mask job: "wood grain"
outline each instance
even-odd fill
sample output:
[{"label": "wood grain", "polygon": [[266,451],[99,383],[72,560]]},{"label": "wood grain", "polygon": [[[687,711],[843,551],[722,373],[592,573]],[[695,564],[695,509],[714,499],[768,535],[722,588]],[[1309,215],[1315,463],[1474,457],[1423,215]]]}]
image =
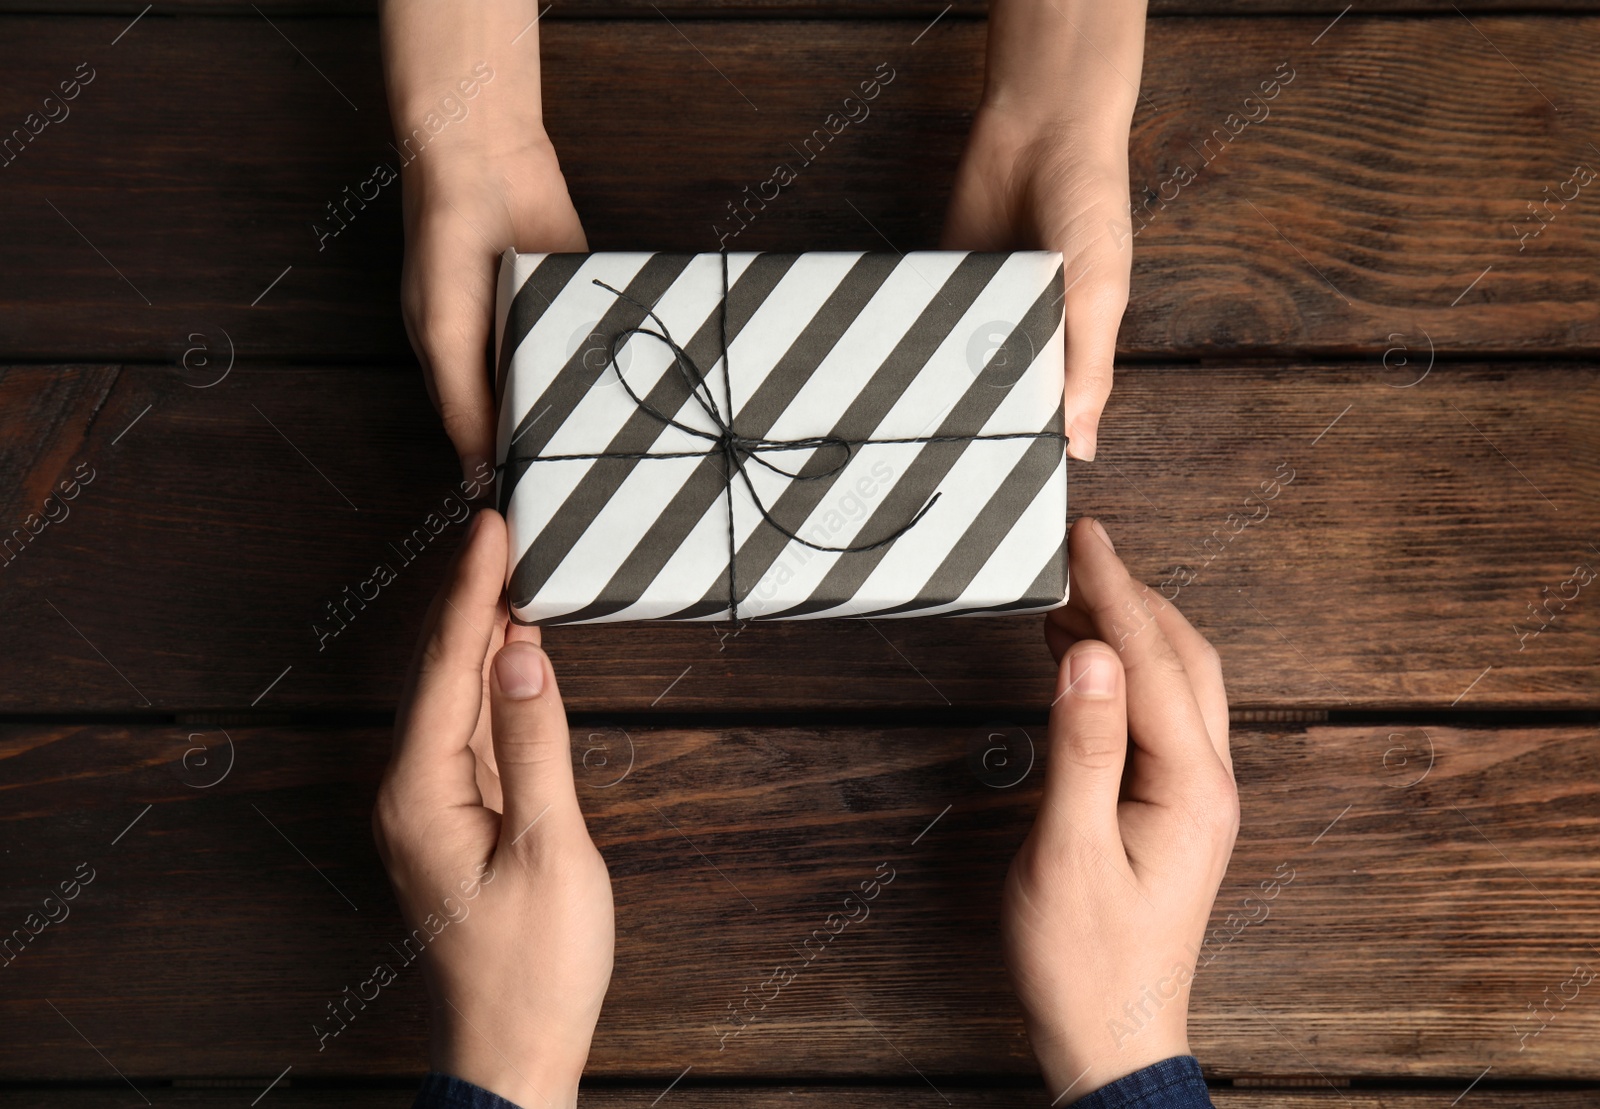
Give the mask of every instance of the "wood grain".
[{"label": "wood grain", "polygon": [[[1133,367],[1123,371],[1103,428],[1100,461],[1071,468],[1071,511],[1099,514],[1137,577],[1163,590],[1222,650],[1235,708],[1594,708],[1600,632],[1594,589],[1573,580],[1575,566],[1600,567],[1600,397],[1588,366],[1438,366],[1411,388],[1417,365],[1402,369]],[[96,473],[62,522],[50,524],[0,570],[0,711],[37,713],[321,709],[390,710],[421,619],[461,533],[456,464],[415,376],[402,370],[236,369],[218,385],[200,390],[187,372],[124,368],[86,434],[78,425],[106,388],[106,376],[29,366],[5,371],[0,390],[35,397],[36,442],[15,448],[7,485],[37,492],[83,463]],[[752,712],[916,709],[1040,712],[1055,678],[1035,616],[954,620],[778,622],[746,626],[646,624],[556,628],[547,634],[570,706],[586,712]],[[358,610],[342,598],[386,563],[399,579]],[[420,528],[422,553],[407,560],[398,546]],[[1245,502],[1277,479],[1277,497]],[[25,523],[16,505],[0,537]]]},{"label": "wood grain", "polygon": [[[1125,355],[1178,356],[1276,352],[1378,358],[1397,332],[1442,351],[1600,353],[1600,208],[1581,192],[1534,239],[1518,240],[1530,205],[1569,182],[1575,163],[1598,159],[1586,121],[1600,98],[1600,20],[1566,15],[1343,19],[1313,45],[1330,22],[1325,13],[1299,18],[1155,20],[1131,154],[1132,188],[1145,212],[1136,241],[1133,298],[1120,343]],[[336,237],[318,240],[325,207],[397,157],[390,147],[372,20],[364,18],[279,19],[229,18],[150,15],[111,48],[126,18],[8,16],[0,65],[9,74],[0,119],[16,124],[84,60],[96,69],[66,120],[49,126],[6,168],[0,232],[10,263],[0,275],[0,306],[10,323],[0,355],[44,361],[179,360],[195,332],[228,334],[244,358],[396,358],[407,354],[396,298],[401,245],[396,186],[389,186]],[[717,249],[728,206],[769,176],[881,61],[897,73],[862,122],[844,131],[730,246],[735,249],[932,247],[980,82],[983,25],[947,18],[912,46],[914,24],[898,21],[697,21],[691,42],[653,16],[651,20],[551,22],[544,34],[548,123],[595,249]],[[1268,106],[1243,103],[1283,63],[1295,77]],[[1222,143],[1240,113],[1271,114]]]},{"label": "wood grain", "polygon": [[[117,378],[116,366],[65,366],[42,372],[0,372],[0,521],[24,521],[29,514],[42,514],[47,498],[71,491],[58,489],[61,478],[71,472],[85,445],[85,436]],[[0,561],[12,557],[11,547],[0,552]]]},{"label": "wood grain", "polygon": [[[667,1106],[705,1106],[717,1109],[773,1109],[816,1106],[843,1109],[887,1109],[926,1102],[934,1096],[927,1086],[865,1086],[701,1087],[690,1078],[674,1088]],[[1239,1089],[1213,1086],[1209,1096],[1220,1109],[1438,1109],[1441,1091],[1412,1089]],[[357,1109],[410,1109],[414,1089],[295,1088],[291,1077],[271,1090],[272,1104],[280,1109],[318,1109],[335,1106]],[[1600,1104],[1600,1092],[1589,1089],[1549,1088],[1500,1090],[1479,1085],[1472,1090],[1473,1104],[1488,1109],[1591,1109]],[[125,1085],[120,1093],[113,1089],[28,1091],[0,1089],[0,1105],[7,1109],[95,1109],[126,1105],[132,1096]],[[947,1084],[939,1088],[949,1105],[966,1109],[1036,1109],[1041,1102],[1038,1088],[968,1089]],[[254,1085],[209,1090],[143,1085],[145,1092],[159,1095],[161,1104],[194,1109],[237,1109],[241,1095],[266,1087],[270,1074]],[[649,1109],[661,1093],[661,1085],[635,1088],[598,1087],[581,1091],[581,1104],[601,1109]]]},{"label": "wood grain", "polygon": [[[1588,990],[1542,1022],[1528,1016],[1576,967],[1600,959],[1600,743],[1596,595],[1560,598],[1576,567],[1600,567],[1600,210],[1587,187],[1532,238],[1529,207],[1595,164],[1600,0],[1305,0],[1155,0],[1130,159],[1138,238],[1119,380],[1095,465],[1073,468],[1073,509],[1102,517],[1137,576],[1165,588],[1223,651],[1233,704],[1245,718],[1359,708],[1367,724],[1249,725],[1233,737],[1245,819],[1193,1004],[1192,1039],[1222,1109],[1421,1109],[1425,1105],[1600,1107],[1600,1009]],[[129,25],[143,0],[0,0],[0,138],[86,60],[96,78],[0,177],[0,714],[0,928],[15,928],[81,862],[96,872],[65,919],[0,968],[0,1106],[83,1108],[148,1099],[189,1106],[250,1104],[279,1075],[265,1106],[407,1106],[425,1059],[425,998],[414,966],[320,1052],[313,1025],[403,934],[367,828],[394,699],[419,618],[463,529],[426,534],[428,513],[453,512],[454,461],[419,386],[396,308],[401,245],[397,185],[317,247],[323,206],[394,158],[369,0],[261,0],[174,0]],[[571,709],[579,793],[617,890],[619,962],[590,1065],[592,1105],[1040,1105],[1042,1092],[997,952],[997,891],[1039,799],[1052,668],[1035,619],[714,626],[631,625],[547,632]],[[931,247],[982,74],[982,0],[561,0],[543,28],[548,121],[594,248],[715,249],[717,221],[883,60],[897,71],[880,100],[729,246],[738,249]],[[719,1020],[881,862],[896,872],[872,911],[719,1051]],[[380,561],[401,571],[337,636],[324,612]],[[1227,139],[1252,89],[1292,67],[1267,117]],[[1232,936],[1225,922],[1277,875],[1269,917]],[[1488,710],[1522,723],[1448,728],[1451,710]],[[1245,499],[1275,477],[1283,493],[1247,528]]]},{"label": "wood grain", "polygon": [[[649,0],[562,0],[541,17],[550,22],[593,19],[652,18],[658,11],[676,21],[725,18],[892,19],[931,19],[944,11],[944,18],[980,19],[988,12],[985,0],[956,0],[947,7],[936,0],[673,0],[652,6]],[[1151,16],[1266,15],[1303,16],[1319,14],[1336,15],[1345,7],[1336,0],[1148,0]],[[121,14],[132,18],[144,5],[136,0],[63,0],[47,5],[40,0],[0,0],[0,14]],[[255,6],[274,16],[375,15],[377,0],[264,0]],[[1596,0],[1467,0],[1454,6],[1472,12],[1568,11],[1589,12],[1596,10]],[[238,15],[249,14],[249,0],[170,0],[160,6],[165,13]],[[1396,15],[1452,11],[1448,0],[1373,0],[1362,5],[1363,14]]]},{"label": "wood grain", "polygon": [[[1029,826],[1047,752],[1041,728],[580,728],[573,741],[581,801],[613,879],[617,909],[617,964],[588,1073],[664,1084],[691,1064],[699,1080],[751,1077],[917,1080],[908,1061],[929,1077],[1033,1074],[1033,1064],[1000,959],[995,928],[1004,869]],[[1523,1009],[1598,955],[1589,940],[1600,921],[1600,737],[1593,726],[1487,730],[1377,725],[1236,731],[1233,741],[1244,821],[1192,1002],[1191,1045],[1213,1076],[1393,1076],[1468,1080],[1492,1065],[1496,1079],[1595,1079],[1600,1009],[1584,990],[1533,1036]],[[403,934],[370,840],[368,810],[389,742],[381,729],[133,727],[10,724],[0,729],[6,790],[3,918],[13,926],[81,862],[95,871],[64,921],[47,929],[10,963],[0,1014],[0,1075],[82,1081],[107,1077],[105,1064],[45,1003],[46,998],[128,1076],[365,1075],[415,1074],[424,1058],[424,995],[413,966],[320,1050],[312,1027],[345,986],[368,976]],[[806,966],[797,947],[860,879],[893,870],[870,911]],[[795,980],[719,1051],[719,1020],[779,963],[797,964]],[[1002,745],[1013,761],[980,774],[983,752]],[[1257,920],[1234,935],[1224,921],[1235,911]]]}]

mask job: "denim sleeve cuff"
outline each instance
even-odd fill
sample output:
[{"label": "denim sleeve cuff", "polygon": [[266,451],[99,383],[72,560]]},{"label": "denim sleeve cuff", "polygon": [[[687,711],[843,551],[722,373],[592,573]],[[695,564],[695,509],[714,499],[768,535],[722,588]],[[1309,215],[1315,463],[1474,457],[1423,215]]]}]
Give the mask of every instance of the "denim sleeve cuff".
[{"label": "denim sleeve cuff", "polygon": [[1071,1109],[1210,1109],[1212,1103],[1197,1060],[1192,1056],[1177,1056],[1159,1062],[1128,1075],[1072,1103]]},{"label": "denim sleeve cuff", "polygon": [[[1116,1081],[1073,1103],[1072,1109],[1211,1109],[1212,1104],[1197,1061],[1193,1056],[1179,1056],[1159,1062]],[[520,1109],[515,1104],[469,1082],[445,1074],[431,1073],[426,1076],[412,1109]]]},{"label": "denim sleeve cuff", "polygon": [[426,1076],[413,1104],[413,1109],[521,1109],[517,1105],[470,1082],[445,1074],[434,1072]]}]

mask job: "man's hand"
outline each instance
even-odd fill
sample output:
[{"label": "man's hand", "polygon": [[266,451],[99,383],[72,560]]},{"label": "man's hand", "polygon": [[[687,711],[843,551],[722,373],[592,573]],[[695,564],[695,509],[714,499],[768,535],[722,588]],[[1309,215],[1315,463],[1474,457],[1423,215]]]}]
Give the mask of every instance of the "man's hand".
[{"label": "man's hand", "polygon": [[1009,870],[1004,902],[1003,935],[1007,962],[1050,1093],[1063,1106],[1127,1074],[1172,1056],[1188,1054],[1186,1016],[1196,958],[1238,828],[1238,804],[1229,751],[1227,703],[1217,654],[1172,605],[1130,577],[1097,521],[1080,519],[1071,531],[1072,601],[1049,616],[1046,635],[1061,667],[1049,725],[1049,758],[1043,801],[1033,829]]},{"label": "man's hand", "polygon": [[572,1106],[613,965],[614,917],[608,872],[586,829],[575,791],[566,718],[550,662],[538,645],[538,631],[509,624],[500,598],[507,557],[506,527],[498,513],[478,512],[444,590],[432,605],[397,720],[395,749],[374,809],[374,835],[411,934],[411,946],[420,946],[432,1004],[432,1068],[478,1084],[523,1107]]},{"label": "man's hand", "polygon": [[402,308],[408,336],[423,368],[428,391],[469,477],[494,456],[494,408],[487,362],[500,254],[509,247],[532,252],[584,252],[588,244],[542,121],[536,5],[522,0],[495,0],[469,5],[438,4],[427,0],[385,0],[381,9],[385,79],[401,157],[406,248],[402,282]]},{"label": "man's hand", "polygon": [[1066,349],[1065,420],[1071,456],[1088,461],[1095,456],[1099,418],[1110,392],[1116,337],[1129,294],[1132,234],[1129,228],[1128,141],[1142,63],[1145,4],[1140,0],[991,0],[985,89],[957,175],[943,237],[945,248],[972,250],[1051,249],[1064,255]]}]

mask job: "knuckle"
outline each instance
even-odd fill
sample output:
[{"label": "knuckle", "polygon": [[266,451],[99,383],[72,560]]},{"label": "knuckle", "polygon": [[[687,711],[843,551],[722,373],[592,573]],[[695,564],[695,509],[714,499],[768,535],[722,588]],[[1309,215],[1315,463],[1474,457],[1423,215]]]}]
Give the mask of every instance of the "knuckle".
[{"label": "knuckle", "polygon": [[1125,742],[1109,732],[1093,728],[1079,727],[1068,729],[1065,736],[1068,757],[1075,766],[1088,770],[1108,772],[1118,768],[1124,756]]},{"label": "knuckle", "polygon": [[460,326],[455,313],[441,308],[434,299],[417,304],[412,315],[413,325],[427,356],[435,362],[453,356],[460,344]]},{"label": "knuckle", "polygon": [[445,666],[449,660],[449,653],[446,647],[444,637],[437,628],[433,634],[429,634],[423,645],[420,661],[419,669],[424,672],[435,670]]},{"label": "knuckle", "polygon": [[1085,282],[1082,291],[1082,304],[1093,312],[1120,315],[1125,308],[1130,294],[1130,273],[1126,267],[1120,265],[1114,268],[1103,268]]},{"label": "knuckle", "polygon": [[1175,649],[1165,638],[1156,639],[1152,654],[1153,661],[1164,673],[1173,677],[1188,677],[1188,672],[1182,659]]},{"label": "knuckle", "polygon": [[1069,315],[1081,324],[1106,325],[1114,326],[1125,312],[1130,292],[1129,276],[1126,270],[1110,273],[1101,269],[1083,278],[1067,296]]},{"label": "knuckle", "polygon": [[453,439],[463,434],[477,432],[485,420],[486,413],[478,404],[449,395],[446,391],[441,391],[438,407],[441,421],[448,435]]},{"label": "knuckle", "polygon": [[1097,403],[1097,408],[1103,408],[1105,401],[1109,398],[1113,383],[1113,370],[1109,362],[1101,359],[1080,361],[1070,368],[1069,384],[1073,393],[1090,397]]},{"label": "knuckle", "polygon": [[448,294],[440,290],[417,287],[403,292],[403,306],[419,338],[431,357],[466,361],[474,355],[473,346],[486,339],[485,325],[492,312],[492,306],[477,289],[452,290]]},{"label": "knuckle", "polygon": [[546,852],[540,868],[561,888],[569,888],[577,886],[591,871],[591,862],[589,852],[585,850],[575,849],[573,844],[565,844],[562,849]]},{"label": "knuckle", "polygon": [[1219,766],[1211,782],[1199,790],[1188,811],[1189,819],[1197,832],[1210,842],[1232,844],[1237,834],[1240,823],[1240,811],[1237,787],[1231,778]]},{"label": "knuckle", "polygon": [[424,330],[423,319],[422,299],[419,292],[408,282],[402,291],[401,300],[402,317],[415,339],[419,344]]},{"label": "knuckle", "polygon": [[495,729],[495,753],[497,765],[529,769],[537,777],[548,767],[560,768],[555,761],[560,758],[571,760],[572,755],[570,742],[563,742],[542,720],[525,718],[508,721],[497,717]]},{"label": "knuckle", "polygon": [[408,824],[404,817],[405,807],[398,796],[399,792],[392,779],[386,779],[378,793],[372,813],[372,828],[375,842],[386,865],[393,854],[396,846],[403,842]]},{"label": "knuckle", "polygon": [[579,849],[573,841],[552,832],[545,822],[551,820],[548,816],[511,848],[525,866],[537,876],[538,888],[546,890],[570,890],[579,888],[591,871],[589,851]]},{"label": "knuckle", "polygon": [[420,325],[424,314],[424,308],[428,302],[426,272],[417,261],[414,255],[408,255],[402,269],[401,284],[401,305],[403,314],[414,325]]}]

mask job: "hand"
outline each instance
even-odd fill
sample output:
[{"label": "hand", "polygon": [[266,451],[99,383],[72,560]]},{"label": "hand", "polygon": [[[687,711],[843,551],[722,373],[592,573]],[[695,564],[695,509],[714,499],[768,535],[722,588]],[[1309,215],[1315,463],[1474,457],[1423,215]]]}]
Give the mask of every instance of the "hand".
[{"label": "hand", "polygon": [[508,247],[531,252],[584,252],[588,244],[542,121],[538,31],[534,4],[503,0],[467,5],[440,4],[425,0],[385,0],[381,12],[386,84],[400,152],[406,248],[402,279],[402,308],[408,336],[422,366],[428,391],[470,480],[493,460],[495,424],[488,360],[500,254]]},{"label": "hand", "polygon": [[1238,825],[1238,804],[1229,751],[1227,705],[1218,655],[1169,602],[1131,579],[1097,521],[1080,519],[1070,533],[1072,602],[1049,617],[1046,635],[1061,667],[1049,724],[1049,760],[1039,816],[1007,875],[1002,927],[1007,963],[1024,1010],[1029,1036],[1052,1096],[1065,1104],[1152,1063],[1189,1053],[1186,1028],[1189,986],[1211,909],[1230,856]]},{"label": "hand", "polygon": [[1090,461],[1095,456],[1099,418],[1110,392],[1117,331],[1128,299],[1132,256],[1128,174],[1129,132],[1142,64],[1145,3],[1140,0],[991,0],[985,89],[956,178],[943,237],[945,248],[974,250],[1051,249],[1063,254],[1066,340],[1065,422],[1071,457]]},{"label": "hand", "polygon": [[589,836],[576,798],[567,725],[555,677],[535,630],[509,624],[500,597],[507,557],[506,524],[487,509],[476,514],[444,590],[432,605],[397,719],[396,744],[374,810],[374,836],[414,942],[426,951],[422,962],[432,1004],[431,1068],[480,1085],[526,1108],[575,1105],[578,1083],[613,966],[614,922],[609,872]]}]

